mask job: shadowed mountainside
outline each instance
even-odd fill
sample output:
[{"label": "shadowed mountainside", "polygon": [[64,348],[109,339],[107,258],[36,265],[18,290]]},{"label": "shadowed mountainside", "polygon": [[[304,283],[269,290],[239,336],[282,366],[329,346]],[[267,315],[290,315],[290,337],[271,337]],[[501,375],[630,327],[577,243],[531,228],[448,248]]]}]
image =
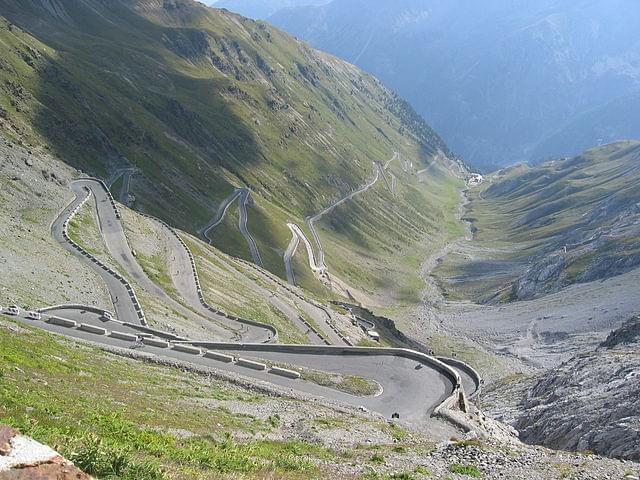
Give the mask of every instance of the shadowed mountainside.
[{"label": "shadowed mountainside", "polygon": [[488,169],[523,161],[534,161],[576,154],[594,145],[640,136],[638,112],[629,106],[640,100],[640,46],[636,32],[640,16],[639,4],[631,0],[543,0],[535,2],[505,0],[469,1],[397,0],[390,2],[372,2],[365,0],[335,0],[326,5],[283,9],[270,17],[268,21],[322,49],[354,63],[375,75],[401,94],[441,133],[453,150],[474,165]]},{"label": "shadowed mountainside", "polygon": [[[444,212],[434,191],[443,187],[453,197],[459,182],[451,172],[453,163],[437,153],[449,153],[445,144],[406,103],[372,77],[345,62],[319,52],[265,24],[188,0],[116,0],[107,4],[98,0],[46,1],[0,0],[0,130],[23,145],[46,145],[52,153],[85,172],[106,177],[118,168],[137,167],[141,173],[131,183],[136,207],[195,233],[214,216],[218,204],[236,188],[252,189],[249,224],[267,268],[284,276],[282,256],[290,237],[287,220],[303,224],[305,218],[370,179],[374,171],[373,161],[386,161],[397,151],[416,166],[412,172],[402,170],[400,163],[392,166],[403,186],[395,196],[381,191],[365,210],[363,221],[376,226],[377,238],[364,239],[398,255],[415,245],[416,238],[400,237],[379,214],[391,201],[421,238],[438,232],[451,212]],[[229,214],[214,236],[214,243],[228,253],[250,258],[237,227],[237,218]],[[420,184],[413,172],[434,163],[432,186]],[[356,269],[357,258],[344,258],[335,264],[344,271]],[[358,242],[345,231],[338,239],[350,249]],[[374,289],[376,274],[371,270],[365,276]],[[300,276],[312,288],[315,282]]]}]

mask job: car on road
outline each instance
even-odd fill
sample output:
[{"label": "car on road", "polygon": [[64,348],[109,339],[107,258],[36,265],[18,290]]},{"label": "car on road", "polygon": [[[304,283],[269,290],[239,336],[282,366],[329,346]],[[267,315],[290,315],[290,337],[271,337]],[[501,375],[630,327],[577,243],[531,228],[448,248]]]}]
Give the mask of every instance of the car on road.
[{"label": "car on road", "polygon": [[10,315],[19,315],[20,313],[20,309],[18,306],[14,305],[8,307],[6,313]]},{"label": "car on road", "polygon": [[105,321],[109,321],[113,320],[113,317],[111,313],[106,311],[104,311],[100,316],[100,320]]},{"label": "car on road", "polygon": [[27,318],[31,319],[32,320],[41,320],[41,315],[39,312],[35,311],[30,311],[28,312],[27,313]]}]

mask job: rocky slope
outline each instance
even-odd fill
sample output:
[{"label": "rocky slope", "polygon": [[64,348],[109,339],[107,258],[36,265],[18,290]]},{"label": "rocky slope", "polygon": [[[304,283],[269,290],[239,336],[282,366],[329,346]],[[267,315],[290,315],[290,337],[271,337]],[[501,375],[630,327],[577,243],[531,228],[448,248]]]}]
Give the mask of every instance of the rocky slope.
[{"label": "rocky slope", "polygon": [[467,250],[463,249],[447,258],[439,268],[443,287],[453,295],[471,295],[483,301],[526,300],[556,292],[569,285],[613,277],[629,271],[640,265],[640,195],[637,185],[640,180],[640,142],[629,141],[615,143],[590,150],[578,156],[550,162],[534,167],[520,165],[503,170],[487,178],[484,184],[470,193],[471,199],[466,217],[472,224],[474,238]]},{"label": "rocky slope", "polygon": [[372,2],[365,0],[335,0],[326,5],[283,9],[267,20],[323,50],[351,61],[376,75],[410,101],[444,137],[452,148],[472,164],[487,167],[575,154],[599,143],[640,136],[638,112],[640,69],[640,44],[635,33],[640,16],[639,4],[630,0],[573,1],[549,0],[534,2],[495,0],[481,2],[420,0],[398,0],[391,2]]},{"label": "rocky slope", "polygon": [[635,317],[610,335],[597,350],[581,354],[533,379],[522,382],[511,382],[498,387],[486,395],[485,402],[494,404],[488,411],[499,419],[507,421],[519,430],[521,439],[527,442],[541,444],[554,448],[593,452],[604,455],[635,460],[640,460],[640,377],[640,317]]}]

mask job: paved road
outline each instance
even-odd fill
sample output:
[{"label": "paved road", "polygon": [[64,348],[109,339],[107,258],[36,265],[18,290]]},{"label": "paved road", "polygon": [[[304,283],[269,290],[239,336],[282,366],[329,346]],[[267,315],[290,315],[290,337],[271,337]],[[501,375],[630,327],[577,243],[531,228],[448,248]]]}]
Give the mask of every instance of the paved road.
[{"label": "paved road", "polygon": [[292,237],[290,242],[285,251],[283,258],[284,258],[285,268],[287,280],[290,284],[295,285],[295,277],[291,260],[296,251],[300,241],[299,237],[296,233],[291,227],[291,224],[287,224],[289,228],[292,232]]},{"label": "paved road", "polygon": [[381,171],[386,170],[390,162],[398,158],[398,152],[395,152],[391,158],[386,162],[383,168],[381,168],[379,163],[374,162],[375,175],[372,181],[371,181],[332,204],[313,216],[307,217],[306,222],[316,245],[317,255],[315,258],[315,262],[319,268],[326,270],[326,265],[324,259],[324,253],[320,239],[314,225],[315,222],[338,206],[353,198],[353,197],[366,191],[370,188],[378,181]]},{"label": "paved road", "polygon": [[170,250],[169,269],[173,284],[181,297],[191,308],[203,316],[216,318],[219,322],[228,326],[232,331],[232,338],[237,341],[241,339],[246,339],[245,341],[258,343],[270,340],[272,339],[272,333],[267,329],[252,325],[235,322],[212,312],[204,307],[201,303],[192,270],[189,256],[187,251],[177,238],[166,226],[159,224],[167,242]]},{"label": "paved road", "polygon": [[53,237],[64,249],[83,260],[101,276],[104,280],[114,306],[116,315],[120,318],[126,318],[128,321],[137,323],[139,321],[135,307],[129,299],[129,294],[125,286],[114,276],[86,258],[68,243],[63,234],[63,226],[77,206],[85,200],[89,195],[89,191],[82,182],[72,182],[70,187],[77,197],[63,210],[52,224],[51,231]]},{"label": "paved road", "polygon": [[130,192],[130,186],[131,178],[135,172],[135,169],[126,169],[123,175],[123,181],[121,189],[119,193],[119,198],[120,202],[127,206],[131,206],[129,190]]},{"label": "paved road", "polygon": [[[88,332],[75,328],[62,327],[39,321],[32,321],[22,318],[22,320],[55,333],[100,343],[128,348],[135,346],[160,356],[180,359],[207,366],[213,366],[348,404],[367,407],[386,416],[397,413],[405,420],[420,420],[454,391],[453,379],[426,363],[399,354],[366,352],[356,347],[335,347],[309,346],[303,351],[295,350],[298,346],[289,346],[249,344],[227,344],[224,349],[234,354],[264,359],[268,361],[315,368],[326,372],[362,376],[376,381],[383,387],[381,394],[371,397],[358,397],[304,381],[290,379],[232,364],[227,364],[201,356],[179,352],[171,349],[148,346]],[[84,258],[63,239],[62,226],[76,206],[86,198],[89,190],[95,195],[101,232],[110,253],[144,289],[157,298],[183,311],[193,319],[197,317],[206,322],[214,338],[214,331],[222,328],[178,303],[146,277],[130,250],[120,222],[105,190],[99,182],[87,179],[72,182],[71,187],[78,196],[60,215],[52,225],[52,233],[66,249]],[[116,321],[103,322],[97,314],[75,309],[63,308],[51,313],[112,331],[140,333],[133,323],[138,318],[126,305],[131,302],[116,301],[115,306],[118,317],[133,324],[128,326]],[[184,249],[174,244],[172,260],[179,270],[187,271],[188,257],[179,258]],[[99,268],[112,296],[119,296],[122,284]],[[178,275],[182,291],[193,299],[193,293],[186,275]],[[465,385],[472,386],[461,371]],[[124,290],[122,298],[129,298]]]},{"label": "paved road", "polygon": [[[220,369],[233,374],[238,374],[354,406],[363,406],[389,418],[394,413],[399,413],[401,420],[414,421],[425,419],[435,407],[453,392],[454,385],[450,379],[431,367],[416,360],[396,355],[359,353],[357,347],[341,347],[350,350],[348,355],[330,352],[337,347],[309,347],[323,350],[323,354],[311,353],[290,353],[276,351],[281,347],[274,345],[261,345],[272,351],[257,351],[258,346],[245,344],[241,346],[230,345],[225,350],[217,347],[217,351],[247,358],[263,359],[267,362],[282,363],[317,369],[330,373],[361,376],[377,382],[382,388],[382,392],[376,396],[361,397],[352,395],[306,381],[281,377],[267,371],[259,371],[240,366],[235,363],[225,363],[198,355],[179,352],[168,348],[153,347],[136,342],[121,340],[105,335],[99,335],[74,328],[63,327],[44,322],[45,314],[43,320],[35,321],[20,317],[21,321],[45,330],[70,337],[125,348],[130,348],[154,354],[163,358],[171,358]],[[105,322],[99,319],[98,315],[90,312],[78,313],[74,317],[80,322],[105,328],[109,333],[115,331],[141,335],[140,330],[111,321]],[[62,317],[63,310],[48,312]]]},{"label": "paved road", "polygon": [[477,377],[472,376],[467,369],[458,368],[455,364],[451,363],[449,359],[441,358],[439,359],[456,369],[461,378],[462,384],[465,392],[468,392],[469,397],[479,390],[480,386],[476,379]]},{"label": "paved road", "polygon": [[130,194],[129,196],[131,177],[140,170],[136,168],[130,167],[132,168],[122,168],[115,171],[105,180],[105,183],[110,190],[113,185],[120,177],[124,176],[123,182],[119,194],[119,201],[124,204],[128,206],[130,205]]},{"label": "paved road", "polygon": [[82,179],[73,182],[72,185],[78,185],[89,188],[95,197],[100,231],[106,246],[112,257],[138,285],[177,313],[187,318],[201,327],[210,334],[217,337],[230,339],[234,338],[234,329],[238,329],[238,325],[230,326],[224,317],[216,317],[212,315],[202,316],[185,307],[171,297],[160,287],[150,280],[137,261],[132,252],[125,235],[120,221],[116,216],[116,212],[111,206],[107,193],[101,184],[94,180]]},{"label": "paved road", "polygon": [[250,190],[245,188],[234,189],[234,192],[222,201],[218,208],[216,215],[211,221],[200,230],[210,245],[212,241],[208,234],[222,222],[230,205],[238,198],[239,218],[238,226],[241,233],[247,242],[253,260],[258,266],[263,266],[263,262],[256,243],[249,231],[247,225],[247,205],[250,200]]},{"label": "paved road", "polygon": [[247,228],[247,205],[250,199],[250,191],[247,189],[243,189],[239,202],[239,228],[243,236],[247,242],[254,262],[256,265],[263,266],[263,262],[256,243]]},{"label": "paved road", "polygon": [[[287,225],[291,231],[293,236],[296,237],[303,242],[307,251],[309,265],[312,271],[317,272],[323,272],[325,268],[321,268],[316,262],[314,253],[313,248],[309,240],[302,230],[295,224],[289,222]],[[285,263],[285,268],[290,268],[293,276],[293,270],[291,264],[291,260],[295,251],[295,247],[288,258],[286,252],[284,257]],[[291,241],[290,244],[291,247]]]},{"label": "paved road", "polygon": [[[202,308],[196,311],[186,307],[171,297],[161,288],[151,281],[142,269],[133,255],[123,232],[121,223],[109,201],[107,192],[99,182],[91,179],[83,179],[72,182],[71,187],[76,193],[85,192],[87,188],[95,195],[100,229],[104,241],[111,255],[125,270],[129,276],[135,280],[138,285],[177,313],[189,319],[201,328],[209,335],[223,339],[248,341],[257,343],[267,341],[272,338],[271,332],[263,328],[245,325],[209,311]],[[125,321],[133,322],[135,317],[131,313],[136,311],[123,286],[114,278],[107,286],[111,294],[117,317]],[[178,256],[181,252],[186,256],[184,248],[174,249]],[[58,221],[62,224],[65,216],[63,212]],[[190,266],[182,272],[191,272]],[[191,282],[195,291],[195,284],[191,277]],[[78,204],[82,199],[77,199]],[[60,238],[62,238],[60,226]]]}]

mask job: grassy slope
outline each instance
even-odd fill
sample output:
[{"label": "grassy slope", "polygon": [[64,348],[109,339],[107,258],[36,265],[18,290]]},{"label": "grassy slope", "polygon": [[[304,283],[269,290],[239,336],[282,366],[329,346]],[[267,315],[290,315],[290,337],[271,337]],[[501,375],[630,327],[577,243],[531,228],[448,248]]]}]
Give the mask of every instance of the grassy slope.
[{"label": "grassy slope", "polygon": [[[255,290],[252,284],[256,283],[248,276],[239,274],[242,270],[234,263],[232,258],[228,257],[213,247],[207,245],[194,238],[182,236],[194,255],[199,276],[206,300],[210,304],[221,308],[228,313],[273,325],[278,329],[280,341],[284,343],[307,343],[307,338],[285,315],[274,307],[262,296]],[[261,283],[260,286],[268,287]]]},{"label": "grassy slope", "polygon": [[[277,428],[277,423],[242,414],[234,414],[222,406],[214,406],[217,401],[234,400],[258,404],[266,400],[267,396],[178,370],[123,359],[36,331],[30,332],[5,323],[0,326],[0,422],[17,426],[25,433],[54,447],[81,467],[102,478],[144,479],[233,477],[256,478],[273,475],[279,478],[320,478],[320,469],[312,462],[337,458],[339,453],[312,444],[298,441],[275,441],[264,439],[265,435]],[[232,437],[237,435],[247,439],[237,443]]]},{"label": "grassy slope", "polygon": [[[438,164],[427,174],[404,173],[398,164],[391,163],[389,168],[398,178],[395,195],[390,193],[382,179],[366,193],[335,209],[319,223],[322,238],[330,240],[324,242],[328,265],[342,277],[356,280],[355,285],[373,295],[382,292],[382,303],[399,308],[420,302],[423,283],[420,277],[420,265],[426,256],[439,248],[443,240],[455,238],[463,233],[455,218],[460,200],[459,190],[463,185],[463,181],[452,176]],[[407,202],[398,202],[399,197],[405,198]]]},{"label": "grassy slope", "polygon": [[[407,105],[368,75],[343,62],[316,51],[265,24],[251,21],[220,10],[207,9],[189,0],[118,0],[106,7],[96,0],[69,2],[53,16],[39,0],[27,3],[10,0],[0,0],[0,54],[0,129],[25,143],[42,143],[70,163],[94,174],[105,174],[118,166],[134,164],[144,173],[135,183],[137,206],[193,233],[212,216],[218,203],[236,186],[248,186],[254,191],[255,207],[249,207],[250,226],[269,269],[283,276],[282,254],[289,240],[286,219],[302,224],[303,218],[371,178],[371,160],[385,161],[398,150],[420,168],[439,150],[447,148]],[[226,251],[248,258],[248,251],[239,244],[236,225],[231,218],[217,236],[216,244]],[[403,190],[394,201],[403,212],[417,196]],[[388,244],[398,234],[383,221],[377,228]],[[343,274],[358,267],[358,260],[345,253]],[[346,234],[339,240],[350,250],[363,244]],[[374,222],[377,208],[365,208],[361,222]],[[418,207],[426,211],[440,208],[437,198]],[[419,225],[422,218],[411,219],[428,233],[433,225]]]},{"label": "grassy slope", "polygon": [[[636,205],[640,200],[640,192],[637,187],[640,177],[640,142],[620,142],[590,150],[575,158],[550,162],[535,167],[517,166],[501,171],[478,189],[471,192],[472,200],[467,216],[477,230],[474,243],[478,249],[471,260],[462,256],[447,258],[436,273],[448,280],[444,284],[451,297],[483,297],[494,288],[511,284],[529,268],[536,269],[551,257],[561,255],[566,263],[560,274],[549,279],[549,288],[592,279],[608,277],[624,271],[640,261],[640,231],[634,224],[638,214]],[[512,289],[507,288],[504,292],[508,299]]]}]

